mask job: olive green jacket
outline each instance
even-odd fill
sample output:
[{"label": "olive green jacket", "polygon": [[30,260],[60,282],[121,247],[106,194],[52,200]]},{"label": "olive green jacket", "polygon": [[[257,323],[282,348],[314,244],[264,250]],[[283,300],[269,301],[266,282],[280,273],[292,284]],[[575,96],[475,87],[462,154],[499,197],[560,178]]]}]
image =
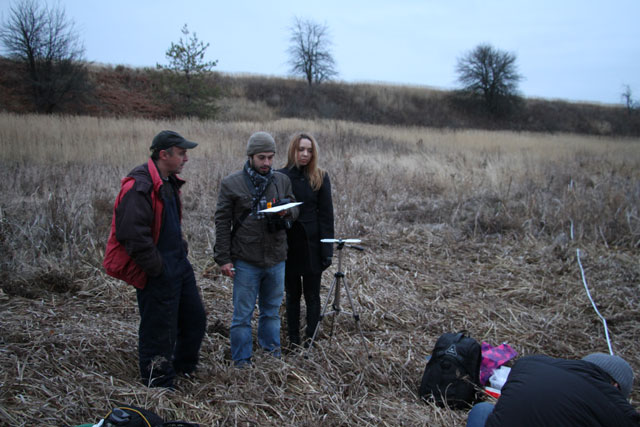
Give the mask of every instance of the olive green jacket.
[{"label": "olive green jacket", "polygon": [[[270,232],[267,218],[258,219],[252,214],[247,215],[232,235],[232,228],[237,220],[241,219],[244,213],[252,209],[252,190],[249,186],[244,171],[240,170],[224,178],[220,185],[216,210],[214,217],[216,238],[214,248],[214,258],[217,264],[221,266],[239,260],[264,268],[273,266],[285,260],[287,255],[287,235],[284,229]],[[287,176],[279,172],[274,172],[274,178],[267,187],[264,195],[267,201],[288,198],[295,201],[290,180]],[[294,221],[298,215],[298,207],[294,207],[289,210],[287,217]]]}]

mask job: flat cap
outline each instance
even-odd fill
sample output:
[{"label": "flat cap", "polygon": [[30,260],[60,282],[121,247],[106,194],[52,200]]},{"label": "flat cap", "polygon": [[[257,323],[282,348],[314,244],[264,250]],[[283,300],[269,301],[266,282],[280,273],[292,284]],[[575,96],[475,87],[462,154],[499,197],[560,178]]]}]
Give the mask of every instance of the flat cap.
[{"label": "flat cap", "polygon": [[157,150],[165,150],[171,147],[176,146],[180,148],[189,149],[195,148],[198,144],[194,142],[186,140],[186,139],[176,132],[168,130],[163,130],[154,137],[150,150],[154,151]]}]

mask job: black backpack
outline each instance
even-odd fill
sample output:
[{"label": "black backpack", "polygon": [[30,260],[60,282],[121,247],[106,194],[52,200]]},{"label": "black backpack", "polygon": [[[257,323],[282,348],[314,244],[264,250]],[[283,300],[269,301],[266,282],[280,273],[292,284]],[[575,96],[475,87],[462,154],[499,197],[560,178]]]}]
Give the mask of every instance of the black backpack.
[{"label": "black backpack", "polygon": [[479,376],[480,366],[482,357],[480,344],[474,339],[468,336],[465,330],[457,333],[445,333],[439,337],[423,374],[419,391],[420,398],[426,398],[432,396],[438,406],[447,406],[457,409],[467,408],[477,400],[476,389],[480,387]]}]

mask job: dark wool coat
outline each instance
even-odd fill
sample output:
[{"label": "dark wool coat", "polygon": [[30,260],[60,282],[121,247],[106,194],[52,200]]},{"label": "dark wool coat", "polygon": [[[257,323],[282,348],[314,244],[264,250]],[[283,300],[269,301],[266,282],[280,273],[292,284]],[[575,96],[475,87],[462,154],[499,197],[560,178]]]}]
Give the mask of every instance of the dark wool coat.
[{"label": "dark wool coat", "polygon": [[516,362],[502,390],[502,394],[484,426],[609,426],[616,427],[638,425],[640,416],[624,397],[621,391],[611,384],[611,378],[597,366],[587,361],[577,360],[556,359],[546,356],[529,356],[520,359]]},{"label": "dark wool coat", "polygon": [[292,227],[287,233],[288,249],[286,268],[289,274],[320,274],[329,264],[325,261],[333,256],[333,244],[321,243],[321,239],[334,239],[334,218],[329,175],[325,173],[322,185],[318,191],[313,191],[307,178],[302,171],[294,167],[278,170],[290,177],[296,201],[303,202],[299,207],[301,212]]}]

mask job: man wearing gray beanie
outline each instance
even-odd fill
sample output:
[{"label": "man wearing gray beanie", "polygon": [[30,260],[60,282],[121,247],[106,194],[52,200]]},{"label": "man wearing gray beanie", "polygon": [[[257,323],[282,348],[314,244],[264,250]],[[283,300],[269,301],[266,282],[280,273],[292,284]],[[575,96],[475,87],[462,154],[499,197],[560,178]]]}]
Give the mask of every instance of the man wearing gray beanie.
[{"label": "man wearing gray beanie", "polygon": [[633,371],[629,364],[619,356],[602,353],[593,353],[580,360],[559,359],[541,355],[523,357],[514,364],[496,405],[486,402],[479,403],[472,408],[467,421],[467,427],[488,426],[636,426],[640,425],[640,415],[628,401],[633,386]]},{"label": "man wearing gray beanie", "polygon": [[623,359],[619,356],[602,353],[593,353],[586,356],[582,359],[591,363],[599,367],[609,375],[613,381],[615,386],[621,391],[624,396],[628,399],[632,389],[634,376],[631,366]]},{"label": "man wearing gray beanie", "polygon": [[279,311],[284,293],[284,277],[287,242],[286,230],[299,214],[296,206],[276,213],[262,211],[295,201],[290,180],[287,176],[271,169],[277,146],[274,139],[268,132],[256,132],[248,139],[246,153],[248,157],[243,169],[224,178],[221,182],[215,215],[216,242],[214,248],[214,259],[220,267],[222,274],[233,279],[233,314],[230,332],[230,339],[232,358],[236,366],[243,366],[251,363],[252,353],[252,330],[251,321],[257,298],[260,312],[258,323],[258,342],[262,349],[276,357],[280,357],[280,322]]}]

